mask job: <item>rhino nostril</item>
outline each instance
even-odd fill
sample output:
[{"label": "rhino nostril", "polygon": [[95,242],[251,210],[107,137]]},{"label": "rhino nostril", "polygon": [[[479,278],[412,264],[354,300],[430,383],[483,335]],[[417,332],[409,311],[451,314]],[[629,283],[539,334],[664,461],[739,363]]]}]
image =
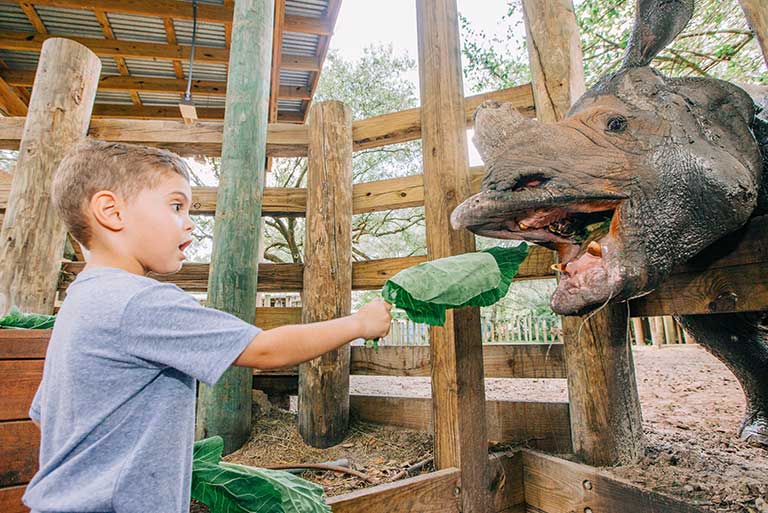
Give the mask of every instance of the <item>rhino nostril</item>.
[{"label": "rhino nostril", "polygon": [[542,174],[538,173],[527,175],[518,178],[512,186],[510,190],[513,192],[528,188],[532,188],[539,187],[544,184],[548,182],[550,178]]}]

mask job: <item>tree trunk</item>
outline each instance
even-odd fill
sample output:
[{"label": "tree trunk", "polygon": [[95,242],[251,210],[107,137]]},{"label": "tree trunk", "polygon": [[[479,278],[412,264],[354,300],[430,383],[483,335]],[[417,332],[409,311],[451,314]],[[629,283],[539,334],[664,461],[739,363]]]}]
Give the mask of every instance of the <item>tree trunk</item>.
[{"label": "tree trunk", "polygon": [[[256,302],[261,212],[264,181],[274,4],[274,0],[237,0],[234,8],[221,163],[221,179],[218,191],[211,264],[208,289],[208,306],[233,314],[247,322],[254,322]],[[252,370],[248,368],[231,367],[213,388],[200,384],[196,433],[198,438],[219,435],[224,438],[224,454],[237,450],[248,438],[251,430]]]},{"label": "tree trunk", "polygon": [[741,5],[750,27],[754,32],[763,54],[764,60],[768,67],[768,8],[766,7],[765,0],[740,0]]},{"label": "tree trunk", "polygon": [[85,138],[90,120],[102,63],[97,56],[84,46],[68,39],[53,38],[45,41],[42,47],[29,107],[22,135],[18,157],[0,237],[0,317],[14,305],[24,311],[46,314],[53,313],[59,274],[66,236],[66,229],[50,200],[50,189],[54,173],[64,155]]},{"label": "tree trunk", "polygon": [[[352,111],[341,102],[327,101],[313,105],[310,117],[307,196],[307,210],[302,319],[304,323],[328,320],[348,315],[351,311],[352,273]],[[325,448],[339,443],[347,433],[349,418],[349,393],[350,347],[346,345],[301,365],[299,371],[298,427],[303,439],[311,446]]]}]

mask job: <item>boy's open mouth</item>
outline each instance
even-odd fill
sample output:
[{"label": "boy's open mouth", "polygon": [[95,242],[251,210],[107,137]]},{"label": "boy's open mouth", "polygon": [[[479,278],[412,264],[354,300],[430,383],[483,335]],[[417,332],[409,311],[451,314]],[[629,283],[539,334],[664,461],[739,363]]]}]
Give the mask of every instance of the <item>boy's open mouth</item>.
[{"label": "boy's open mouth", "polygon": [[190,240],[187,241],[178,246],[180,251],[184,252],[191,244],[193,242]]}]

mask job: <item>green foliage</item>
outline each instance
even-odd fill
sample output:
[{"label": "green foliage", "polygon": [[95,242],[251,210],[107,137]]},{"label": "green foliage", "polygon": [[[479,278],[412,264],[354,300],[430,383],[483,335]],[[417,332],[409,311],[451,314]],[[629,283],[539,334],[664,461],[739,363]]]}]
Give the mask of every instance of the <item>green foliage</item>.
[{"label": "green foliage", "polygon": [[221,461],[223,446],[223,438],[216,436],[196,442],[194,446],[192,480],[192,498],[207,505],[213,513],[330,513],[331,509],[325,502],[322,487],[283,471],[262,469]]},{"label": "green foliage", "polygon": [[525,243],[511,248],[497,247],[474,253],[470,253],[426,262],[402,271],[387,281],[382,291],[382,297],[387,301],[404,310],[410,319],[416,322],[439,326],[444,325],[446,309],[470,306],[489,306],[497,302],[507,294],[513,277],[517,274],[520,265],[527,255],[528,247]]},{"label": "green foliage", "polygon": [[[764,72],[762,55],[737,0],[698,0],[693,18],[681,35],[655,58],[651,65],[670,76],[704,76],[739,82],[768,83],[768,77]],[[519,85],[530,80],[522,12],[519,0],[508,0],[508,12],[499,22],[501,29],[495,35],[475,30],[469,21],[462,17],[464,41],[462,50],[469,63],[464,69],[466,77],[474,90],[481,91]],[[630,0],[582,0],[575,2],[575,12],[580,30],[585,70],[585,77],[588,87],[604,75],[619,69],[633,24],[635,2]]]},{"label": "green foliage", "polygon": [[17,307],[12,307],[7,316],[0,318],[0,328],[33,329],[50,329],[54,326],[55,315],[30,314],[21,312]]}]

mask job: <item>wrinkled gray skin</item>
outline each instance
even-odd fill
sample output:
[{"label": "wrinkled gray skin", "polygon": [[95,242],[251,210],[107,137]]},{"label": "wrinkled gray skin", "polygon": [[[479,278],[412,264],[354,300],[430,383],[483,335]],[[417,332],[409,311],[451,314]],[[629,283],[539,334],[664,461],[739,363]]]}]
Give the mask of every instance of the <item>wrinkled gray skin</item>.
[{"label": "wrinkled gray skin", "polygon": [[[648,66],[653,57],[684,28],[693,11],[693,0],[638,0],[638,15],[622,69],[606,77],[579,99],[563,121],[547,124],[525,118],[508,105],[486,102],[475,113],[475,141],[488,169],[480,193],[466,200],[452,214],[453,225],[486,236],[508,239],[523,239],[557,250],[563,267],[557,289],[552,298],[552,310],[565,315],[582,315],[606,303],[624,301],[652,291],[678,266],[742,227],[751,217],[768,212],[768,125],[761,90],[752,91],[755,98],[731,83],[705,78],[667,78]],[[725,363],[738,378],[748,399],[748,409],[740,435],[768,448],[768,311],[763,313],[681,316],[681,323],[697,341]]]}]

